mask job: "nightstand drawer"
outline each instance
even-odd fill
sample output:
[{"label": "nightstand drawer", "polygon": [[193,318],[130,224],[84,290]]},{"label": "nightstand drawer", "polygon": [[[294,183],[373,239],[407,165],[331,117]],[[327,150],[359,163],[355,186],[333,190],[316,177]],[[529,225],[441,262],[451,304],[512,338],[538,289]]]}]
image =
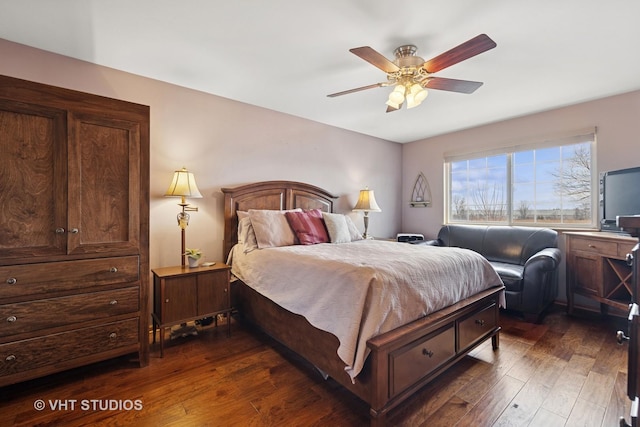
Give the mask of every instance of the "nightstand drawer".
[{"label": "nightstand drawer", "polygon": [[37,338],[13,342],[8,344],[0,345],[0,375],[4,376],[55,364],[65,365],[76,359],[83,358],[105,352],[111,352],[128,347],[132,349],[138,345],[138,330],[139,320],[135,318],[89,328],[79,329],[61,333],[42,336]]},{"label": "nightstand drawer", "polygon": [[137,255],[127,257],[118,257],[48,263],[8,266],[0,267],[0,299],[5,298],[25,297],[33,295],[85,289],[89,283],[92,287],[132,282],[139,280],[139,263]]},{"label": "nightstand drawer", "polygon": [[82,294],[64,297],[37,300],[12,304],[0,305],[0,337],[35,331],[44,330],[55,327],[74,324],[80,322],[129,313],[136,313],[139,309],[139,287],[131,287],[122,289]]}]

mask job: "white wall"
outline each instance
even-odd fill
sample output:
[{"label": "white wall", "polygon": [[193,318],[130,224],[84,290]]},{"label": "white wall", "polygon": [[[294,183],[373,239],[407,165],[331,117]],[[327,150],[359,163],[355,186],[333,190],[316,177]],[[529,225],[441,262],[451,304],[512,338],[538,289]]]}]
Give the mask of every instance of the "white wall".
[{"label": "white wall", "polygon": [[35,49],[0,39],[0,74],[120,99],[151,106],[151,144],[150,267],[176,265],[180,263],[180,235],[175,216],[179,212],[178,199],[163,197],[174,171],[184,166],[194,173],[204,198],[191,200],[200,210],[191,214],[191,222],[187,231],[187,247],[197,247],[203,251],[207,260],[221,260],[223,232],[223,206],[221,188],[265,180],[293,180],[309,183],[326,189],[339,196],[336,211],[350,214],[358,226],[363,227],[362,214],[351,213],[360,189],[368,186],[375,190],[382,213],[372,214],[369,233],[376,236],[391,236],[400,230],[401,210],[400,202],[402,146],[397,144],[177,86]]}]

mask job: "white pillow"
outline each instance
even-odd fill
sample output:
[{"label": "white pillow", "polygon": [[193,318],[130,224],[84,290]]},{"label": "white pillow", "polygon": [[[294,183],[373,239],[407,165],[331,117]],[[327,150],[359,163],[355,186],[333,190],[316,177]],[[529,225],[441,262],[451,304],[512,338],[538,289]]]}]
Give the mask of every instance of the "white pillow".
[{"label": "white pillow", "polygon": [[244,246],[243,253],[248,253],[253,250],[258,248],[256,237],[252,224],[247,212],[243,212],[243,216],[239,211],[238,214],[238,243]]},{"label": "white pillow", "polygon": [[345,215],[345,220],[346,220],[349,231],[351,237],[351,241],[363,240],[363,236],[353,222],[351,218]]},{"label": "white pillow", "polygon": [[[287,220],[285,214],[286,211],[270,210],[256,210],[250,209],[248,212],[256,237],[258,249],[273,247],[288,246],[296,244],[296,237]],[[303,209],[294,209],[293,211],[301,212]]]},{"label": "white pillow", "polygon": [[330,239],[331,243],[346,243],[351,242],[351,235],[344,215],[340,214],[330,213],[323,212],[323,217]]}]

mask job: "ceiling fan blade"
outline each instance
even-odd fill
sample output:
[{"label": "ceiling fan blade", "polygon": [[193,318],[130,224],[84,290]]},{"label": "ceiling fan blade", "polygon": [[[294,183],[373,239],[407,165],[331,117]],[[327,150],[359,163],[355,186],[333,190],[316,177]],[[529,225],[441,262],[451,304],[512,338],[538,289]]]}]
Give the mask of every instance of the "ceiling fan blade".
[{"label": "ceiling fan blade", "polygon": [[356,55],[378,68],[387,73],[395,72],[399,70],[398,66],[376,51],[368,46],[362,46],[364,47],[353,48],[349,51]]},{"label": "ceiling fan blade", "polygon": [[449,91],[470,94],[484,84],[480,82],[436,77],[429,77],[424,87],[431,89]]},{"label": "ceiling fan blade", "polygon": [[493,48],[496,47],[496,43],[485,34],[481,34],[435,57],[425,62],[422,68],[429,73],[434,73],[477,55]]},{"label": "ceiling fan blade", "polygon": [[401,103],[398,108],[392,107],[394,106],[387,105],[386,113],[392,112],[401,109],[403,104]]},{"label": "ceiling fan blade", "polygon": [[385,82],[383,83],[378,83],[370,85],[352,89],[339,92],[327,95],[327,97],[335,97],[344,95],[356,92],[365,90],[379,87],[386,86],[389,84]]}]

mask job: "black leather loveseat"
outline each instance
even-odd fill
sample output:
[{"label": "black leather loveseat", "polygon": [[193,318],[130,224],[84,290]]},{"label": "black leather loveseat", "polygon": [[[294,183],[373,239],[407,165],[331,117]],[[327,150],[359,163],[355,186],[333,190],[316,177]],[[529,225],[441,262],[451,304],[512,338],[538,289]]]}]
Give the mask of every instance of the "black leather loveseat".
[{"label": "black leather loveseat", "polygon": [[437,239],[423,242],[433,246],[445,246],[467,248],[482,254],[494,267],[505,284],[507,309],[521,312],[526,320],[537,323],[541,321],[544,310],[555,300],[557,293],[557,270],[562,255],[557,247],[557,232],[551,229],[532,227],[504,226],[446,225],[441,228]]}]

